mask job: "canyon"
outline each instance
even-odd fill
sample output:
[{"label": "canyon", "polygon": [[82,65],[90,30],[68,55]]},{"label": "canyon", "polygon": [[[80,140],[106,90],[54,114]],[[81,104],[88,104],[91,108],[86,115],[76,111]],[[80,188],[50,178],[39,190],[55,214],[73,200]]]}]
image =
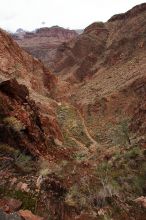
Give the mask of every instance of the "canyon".
[{"label": "canyon", "polygon": [[39,59],[43,60],[44,64],[50,68],[53,67],[54,63],[54,57],[57,49],[59,45],[72,39],[79,35],[78,34],[75,30],[71,30],[67,29],[57,26],[54,26],[49,28],[47,27],[43,27],[35,30],[31,32],[24,31],[23,29],[18,29],[12,36],[17,42],[20,46],[35,57]]},{"label": "canyon", "polygon": [[27,33],[20,31],[21,36],[11,36],[2,29],[0,31],[0,162],[0,218],[4,219],[27,220],[115,220],[146,220],[146,214],[146,114],[146,3],[142,3],[122,14],[115,15],[106,22],[96,22],[87,27],[81,34],[68,30],[63,30],[58,27],[48,28],[37,29],[35,33]]}]

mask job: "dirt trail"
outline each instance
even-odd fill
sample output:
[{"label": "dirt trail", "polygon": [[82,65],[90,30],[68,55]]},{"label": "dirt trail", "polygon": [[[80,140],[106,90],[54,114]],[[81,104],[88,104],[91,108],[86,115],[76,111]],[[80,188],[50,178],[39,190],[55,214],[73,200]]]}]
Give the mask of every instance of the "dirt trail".
[{"label": "dirt trail", "polygon": [[90,150],[94,150],[92,151],[96,150],[98,145],[99,145],[92,137],[89,132],[87,127],[85,123],[85,121],[83,117],[79,111],[78,112],[78,113],[82,121],[82,122],[84,129],[85,132],[87,136],[92,143],[90,146]]}]

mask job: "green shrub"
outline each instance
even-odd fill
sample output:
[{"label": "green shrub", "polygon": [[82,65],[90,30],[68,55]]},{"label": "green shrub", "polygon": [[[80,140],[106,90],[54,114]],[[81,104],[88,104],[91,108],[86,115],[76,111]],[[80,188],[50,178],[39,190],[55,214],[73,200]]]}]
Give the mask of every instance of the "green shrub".
[{"label": "green shrub", "polygon": [[73,207],[79,208],[81,209],[87,207],[88,207],[89,204],[87,200],[88,200],[88,196],[87,198],[86,194],[82,193],[81,190],[77,184],[76,184],[72,186],[67,194],[65,198],[65,202],[68,206]]},{"label": "green shrub", "polygon": [[17,169],[18,171],[22,172],[29,173],[35,170],[35,165],[34,160],[33,162],[31,156],[25,155],[25,154],[20,152],[19,150],[16,150],[14,156],[14,165]]},{"label": "green shrub", "polygon": [[6,197],[8,197],[20,200],[21,202],[22,200],[22,209],[27,209],[32,211],[33,212],[35,211],[36,201],[36,197],[30,193],[23,192],[18,190],[19,191],[13,190],[9,190],[6,186],[4,187],[0,187],[0,196],[1,198]]},{"label": "green shrub", "polygon": [[129,126],[129,122],[128,120],[124,120],[122,121],[114,127],[114,130],[113,128],[110,134],[113,144],[121,146],[125,145],[123,146],[131,145],[130,136]]},{"label": "green shrub", "polygon": [[132,148],[128,151],[126,152],[124,156],[126,160],[127,159],[135,159],[137,157],[142,155],[141,149],[138,147],[134,147]]}]

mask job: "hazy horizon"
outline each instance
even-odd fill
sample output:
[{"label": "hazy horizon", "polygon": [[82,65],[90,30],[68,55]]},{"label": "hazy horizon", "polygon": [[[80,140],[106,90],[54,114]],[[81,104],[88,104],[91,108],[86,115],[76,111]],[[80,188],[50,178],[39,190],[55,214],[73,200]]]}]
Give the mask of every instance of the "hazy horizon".
[{"label": "hazy horizon", "polygon": [[72,1],[64,0],[14,0],[11,1],[7,0],[3,1],[1,0],[0,15],[0,27],[6,30],[14,32],[19,28],[29,31],[37,29],[35,28],[56,26],[57,25],[65,28],[74,29],[83,29],[92,23],[97,21],[101,21],[105,22],[112,16],[119,13],[123,13],[135,6],[135,5],[143,3],[143,1],[137,0],[129,0],[128,2],[125,0],[121,1],[113,0],[104,0],[100,1],[96,0],[76,0]]}]

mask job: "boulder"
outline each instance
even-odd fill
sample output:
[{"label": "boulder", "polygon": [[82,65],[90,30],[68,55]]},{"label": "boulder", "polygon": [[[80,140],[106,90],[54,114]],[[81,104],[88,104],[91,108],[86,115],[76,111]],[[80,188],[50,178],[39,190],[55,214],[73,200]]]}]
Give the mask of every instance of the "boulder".
[{"label": "boulder", "polygon": [[7,80],[0,83],[0,90],[9,96],[16,99],[20,99],[25,101],[27,97],[28,95],[29,97],[29,92],[26,86],[24,85],[22,85],[18,84],[17,80],[15,79],[9,79],[11,80]]},{"label": "boulder", "polygon": [[19,210],[22,204],[23,203],[19,200],[11,198],[10,199],[8,198],[6,199],[0,199],[0,208],[4,211],[9,213]]},{"label": "boulder", "polygon": [[141,205],[145,208],[146,208],[146,197],[142,196],[140,197],[139,197],[133,201],[135,201],[135,202]]},{"label": "boulder", "polygon": [[19,213],[21,217],[25,220],[44,220],[44,218],[37,216],[33,214],[32,213],[31,211],[27,210],[20,210]]}]

